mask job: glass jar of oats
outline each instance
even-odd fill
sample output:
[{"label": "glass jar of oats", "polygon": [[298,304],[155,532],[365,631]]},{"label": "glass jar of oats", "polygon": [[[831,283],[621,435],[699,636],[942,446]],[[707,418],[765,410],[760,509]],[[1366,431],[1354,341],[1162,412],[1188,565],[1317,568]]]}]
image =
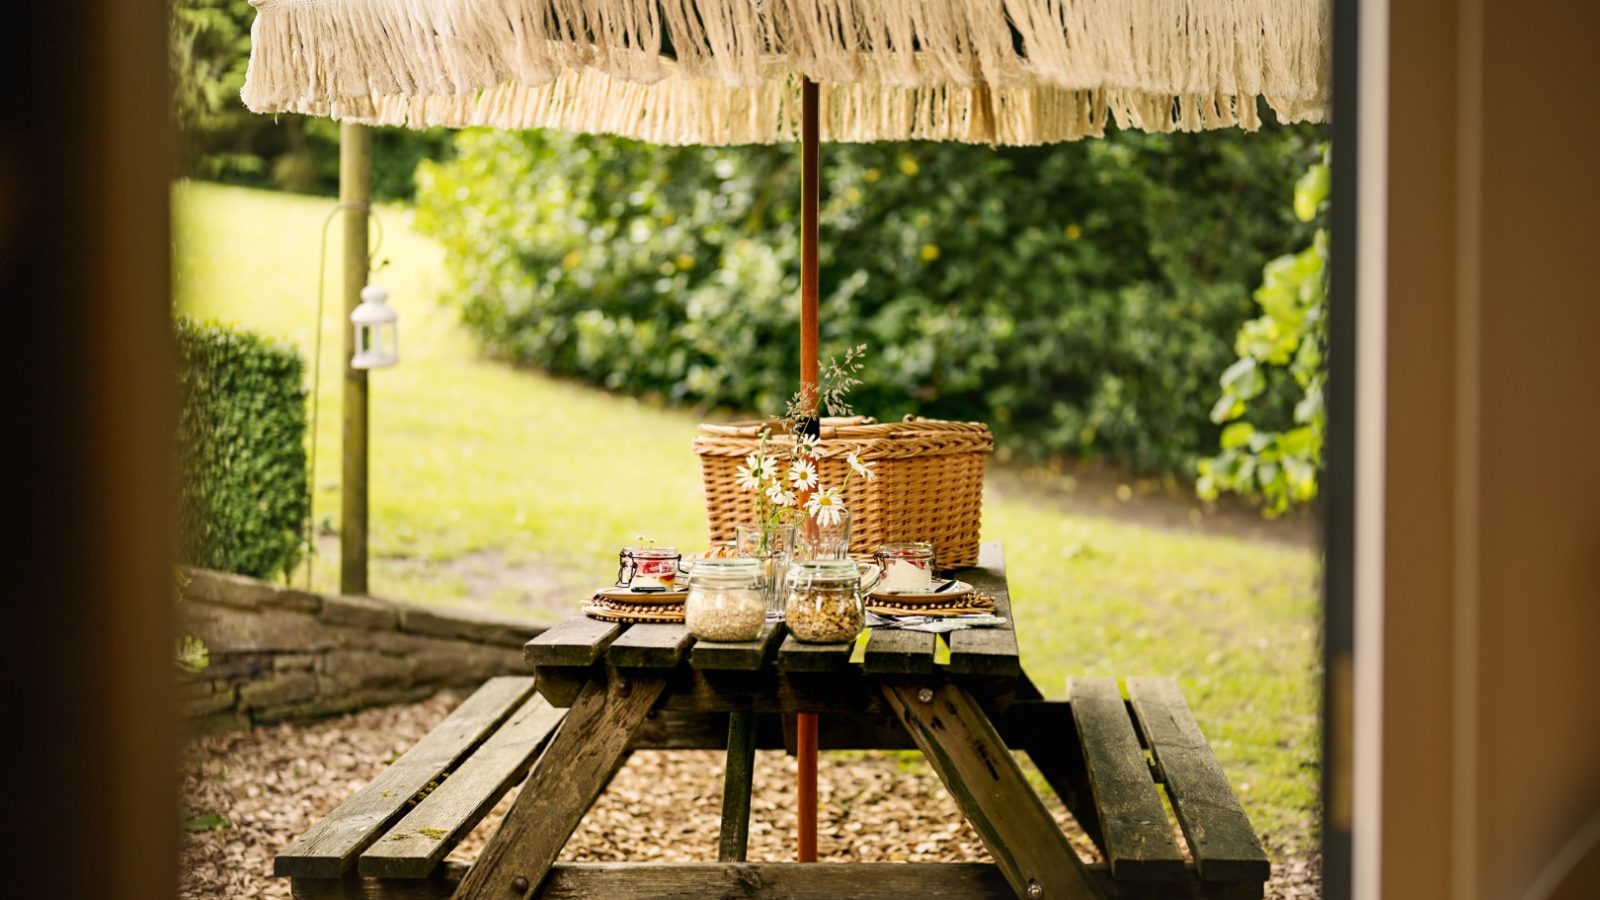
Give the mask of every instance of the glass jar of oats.
[{"label": "glass jar of oats", "polygon": [[[852,560],[821,559],[796,562],[789,569],[787,602],[785,608],[785,619],[789,632],[799,641],[813,643],[834,643],[854,640],[864,626],[863,568]],[[877,569],[868,569],[875,575]]]},{"label": "glass jar of oats", "polygon": [[713,641],[749,641],[758,637],[766,620],[766,604],[760,560],[749,558],[708,558],[695,561],[690,568],[685,602],[685,627],[690,634],[699,639]]}]

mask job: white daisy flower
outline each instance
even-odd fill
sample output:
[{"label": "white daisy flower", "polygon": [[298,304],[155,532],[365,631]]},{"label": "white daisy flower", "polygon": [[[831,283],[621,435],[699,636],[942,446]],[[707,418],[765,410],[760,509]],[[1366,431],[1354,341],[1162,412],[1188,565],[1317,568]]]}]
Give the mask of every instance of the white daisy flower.
[{"label": "white daisy flower", "polygon": [[763,457],[760,453],[752,453],[746,457],[745,462],[736,469],[737,482],[741,488],[754,491],[762,489],[763,483],[774,475],[776,468],[776,461],[770,456]]},{"label": "white daisy flower", "polygon": [[853,471],[869,481],[873,480],[876,476],[873,470],[874,463],[867,462],[860,459],[857,452],[852,451],[847,458],[849,465]]},{"label": "white daisy flower", "polygon": [[796,491],[809,491],[818,486],[818,476],[815,464],[808,459],[794,462],[789,469],[789,478]]},{"label": "white daisy flower", "polygon": [[801,456],[806,457],[814,457],[818,449],[820,442],[819,436],[808,434],[804,434],[799,437],[796,449]]},{"label": "white daisy flower", "polygon": [[845,508],[838,490],[834,488],[826,488],[813,493],[806,504],[806,510],[811,516],[815,517],[819,525],[828,526],[837,525]]},{"label": "white daisy flower", "polygon": [[789,507],[794,505],[796,501],[796,495],[792,492],[785,489],[781,483],[775,481],[767,488],[767,496],[770,501],[781,507]]}]

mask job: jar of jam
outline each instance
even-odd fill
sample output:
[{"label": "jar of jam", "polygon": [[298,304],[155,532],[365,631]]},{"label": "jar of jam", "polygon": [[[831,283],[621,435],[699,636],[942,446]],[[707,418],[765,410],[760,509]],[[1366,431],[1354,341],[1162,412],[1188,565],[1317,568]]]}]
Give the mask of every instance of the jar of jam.
[{"label": "jar of jam", "polygon": [[851,560],[824,559],[795,562],[789,569],[785,619],[789,632],[799,641],[811,643],[836,643],[854,640],[864,626],[863,590],[870,590],[877,580],[877,571],[869,566],[865,567],[867,583],[863,583],[863,566]]},{"label": "jar of jam", "polygon": [[694,561],[689,571],[685,604],[685,629],[696,638],[713,641],[750,641],[758,637],[765,622],[767,608],[762,575],[762,561],[751,558],[713,558]]},{"label": "jar of jam", "polygon": [[669,592],[675,590],[677,577],[682,556],[677,549],[669,547],[626,547],[619,554],[619,570],[615,586],[628,588],[637,592]]},{"label": "jar of jam", "polygon": [[902,594],[919,594],[931,592],[933,588],[934,554],[933,546],[927,542],[907,542],[881,545],[875,554],[875,559],[882,572],[881,591],[885,593]]}]

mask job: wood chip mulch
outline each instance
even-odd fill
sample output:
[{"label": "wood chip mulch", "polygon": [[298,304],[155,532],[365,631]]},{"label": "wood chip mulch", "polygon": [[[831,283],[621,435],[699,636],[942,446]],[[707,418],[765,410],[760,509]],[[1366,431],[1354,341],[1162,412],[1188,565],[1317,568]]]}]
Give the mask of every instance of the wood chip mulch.
[{"label": "wood chip mulch", "polygon": [[[284,725],[196,738],[187,747],[181,773],[181,802],[198,829],[212,813],[226,818],[227,826],[186,835],[181,853],[180,900],[290,897],[288,880],[271,877],[271,856],[372,778],[452,710],[461,697],[446,692],[416,704],[375,709],[307,725]],[[989,861],[987,852],[933,772],[914,753],[826,753],[819,768],[819,856],[825,861]],[[635,752],[570,840],[561,858],[582,861],[715,861],[720,817],[723,754],[712,751]],[[755,862],[793,859],[795,761],[780,752],[761,752],[756,762],[749,856]],[[1266,897],[1281,900],[1317,900],[1321,897],[1319,857],[1302,855],[1276,859]],[[474,859],[512,800],[510,796],[461,844],[451,858]],[[1095,859],[1094,847],[1048,791],[1047,803],[1082,856]]]}]

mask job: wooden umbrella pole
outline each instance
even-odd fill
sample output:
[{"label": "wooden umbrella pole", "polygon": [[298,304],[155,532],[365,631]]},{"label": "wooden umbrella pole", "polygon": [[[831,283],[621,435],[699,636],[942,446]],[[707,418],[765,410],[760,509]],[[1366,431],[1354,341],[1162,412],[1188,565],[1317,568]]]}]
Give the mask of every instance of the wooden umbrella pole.
[{"label": "wooden umbrella pole", "polygon": [[[806,78],[802,85],[802,184],[801,333],[801,388],[805,407],[818,417],[819,350],[818,301],[819,128],[818,85]],[[815,713],[797,713],[796,729],[798,858],[799,862],[815,862],[817,858],[817,720]]]},{"label": "wooden umbrella pole", "polygon": [[806,79],[802,87],[802,187],[801,330],[800,335],[801,357],[801,385],[809,406],[815,413],[819,375],[819,328],[818,321],[819,277],[818,273],[819,143],[818,84]]}]

